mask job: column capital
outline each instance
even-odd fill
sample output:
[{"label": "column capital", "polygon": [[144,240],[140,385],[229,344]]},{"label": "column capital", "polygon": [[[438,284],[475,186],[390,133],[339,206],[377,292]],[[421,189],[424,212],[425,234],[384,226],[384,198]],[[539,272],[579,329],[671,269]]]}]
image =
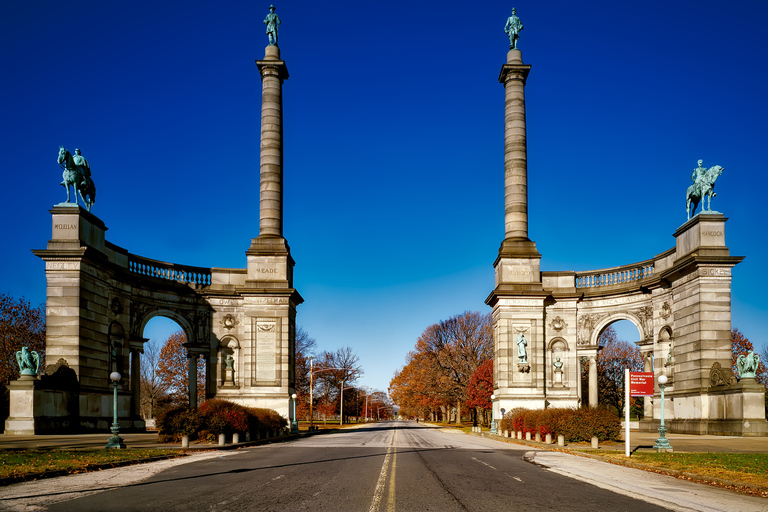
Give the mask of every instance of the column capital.
[{"label": "column capital", "polygon": [[531,68],[531,65],[517,64],[503,64],[499,77],[499,82],[506,85],[507,81],[514,80],[522,81],[524,86]]},{"label": "column capital", "polygon": [[285,61],[268,59],[270,60],[256,60],[255,62],[263,79],[268,76],[273,76],[282,80],[288,79],[289,75]]}]

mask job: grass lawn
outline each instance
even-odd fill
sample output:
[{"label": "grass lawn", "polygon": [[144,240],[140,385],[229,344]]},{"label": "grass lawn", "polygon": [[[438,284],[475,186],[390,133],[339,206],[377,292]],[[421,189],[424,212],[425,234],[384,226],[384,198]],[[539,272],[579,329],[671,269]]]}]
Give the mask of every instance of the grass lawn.
[{"label": "grass lawn", "polygon": [[706,453],[694,452],[656,453],[634,453],[628,460],[622,452],[590,452],[596,455],[620,462],[628,461],[641,464],[662,470],[671,470],[683,472],[701,477],[728,480],[762,488],[762,494],[768,496],[768,453]]},{"label": "grass lawn", "polygon": [[123,462],[161,456],[183,456],[184,452],[179,450],[147,449],[101,449],[97,450],[8,450],[0,451],[0,478],[6,478],[48,471],[64,471],[73,473],[85,470],[88,466]]}]

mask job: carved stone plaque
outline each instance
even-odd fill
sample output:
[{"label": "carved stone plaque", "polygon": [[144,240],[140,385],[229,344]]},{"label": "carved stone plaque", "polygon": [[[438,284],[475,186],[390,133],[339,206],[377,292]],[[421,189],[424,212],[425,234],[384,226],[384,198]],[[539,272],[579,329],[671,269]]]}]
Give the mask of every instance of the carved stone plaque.
[{"label": "carved stone plaque", "polygon": [[254,380],[256,385],[267,385],[272,386],[279,385],[280,353],[279,318],[256,318],[253,323],[254,343]]}]

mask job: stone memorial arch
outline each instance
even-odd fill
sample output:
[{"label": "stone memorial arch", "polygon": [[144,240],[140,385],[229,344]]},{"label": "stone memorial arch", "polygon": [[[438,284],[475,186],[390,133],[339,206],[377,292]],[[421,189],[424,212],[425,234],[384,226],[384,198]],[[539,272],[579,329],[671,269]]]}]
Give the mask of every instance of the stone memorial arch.
[{"label": "stone memorial arch", "polygon": [[[494,264],[496,286],[485,302],[492,307],[494,346],[494,411],[496,419],[513,408],[577,407],[585,403],[594,406],[598,404],[597,379],[598,338],[603,329],[617,320],[628,320],[638,328],[645,370],[667,375],[665,414],[669,431],[707,434],[768,435],[764,411],[764,387],[751,378],[736,379],[731,369],[731,270],[744,258],[731,255],[725,241],[726,218],[717,212],[703,211],[674,230],[674,247],[647,260],[621,267],[583,272],[556,272],[540,270],[540,254],[528,235],[526,114],[524,88],[531,66],[526,64],[510,33],[511,47],[499,78],[505,89],[505,236]],[[656,396],[645,400],[645,418],[640,428],[651,430],[659,427],[660,397],[657,383]],[[580,374],[585,363],[588,367],[588,389],[582,389]]]},{"label": "stone memorial arch", "polygon": [[[187,337],[186,352],[190,362],[205,360],[205,397],[224,398],[244,405],[274,409],[291,420],[290,396],[294,392],[295,328],[296,307],[304,301],[293,287],[293,260],[283,233],[283,202],[282,85],[289,73],[276,45],[267,46],[264,59],[256,61],[263,83],[261,127],[259,233],[246,252],[246,269],[202,268],[153,260],[133,254],[105,240],[107,225],[88,210],[68,201],[52,207],[52,234],[46,249],[32,251],[45,262],[47,285],[46,318],[46,372],[39,378],[29,375],[10,383],[11,406],[5,429],[6,434],[29,434],[94,430],[105,431],[112,422],[112,386],[109,373],[116,371],[122,375],[118,390],[118,414],[122,428],[144,429],[144,422],[140,415],[140,379],[141,357],[146,340],[142,335],[148,321],[157,316],[169,317],[180,325]],[[196,406],[196,364],[189,364],[191,406]]]}]

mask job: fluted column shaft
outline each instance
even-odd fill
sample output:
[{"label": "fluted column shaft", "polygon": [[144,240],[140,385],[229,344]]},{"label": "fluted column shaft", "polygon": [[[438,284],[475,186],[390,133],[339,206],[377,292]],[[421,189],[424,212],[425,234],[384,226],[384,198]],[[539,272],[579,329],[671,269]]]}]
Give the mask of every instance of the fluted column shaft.
[{"label": "fluted column shaft", "polygon": [[283,127],[282,104],[282,84],[287,75],[285,63],[280,60],[279,49],[275,46],[267,46],[265,60],[257,62],[261,75],[262,81],[261,141],[260,152],[260,235],[283,236]]},{"label": "fluted column shaft", "polygon": [[503,66],[500,78],[505,87],[505,239],[528,239],[527,176],[527,152],[525,98],[524,89],[530,66],[523,64],[520,50],[511,50],[508,54],[507,64]]}]

